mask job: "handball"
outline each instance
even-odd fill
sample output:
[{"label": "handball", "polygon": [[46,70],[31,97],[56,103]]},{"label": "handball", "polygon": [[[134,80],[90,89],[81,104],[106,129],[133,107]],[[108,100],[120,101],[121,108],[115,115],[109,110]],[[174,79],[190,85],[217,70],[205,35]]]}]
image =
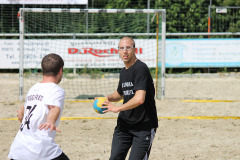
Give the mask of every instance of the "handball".
[{"label": "handball", "polygon": [[104,103],[105,100],[106,102],[107,98],[103,97],[98,97],[95,101],[94,99],[93,107],[96,112],[100,114],[104,114],[104,112],[103,111],[107,109],[105,108],[101,108],[102,106],[106,106],[101,104]]}]

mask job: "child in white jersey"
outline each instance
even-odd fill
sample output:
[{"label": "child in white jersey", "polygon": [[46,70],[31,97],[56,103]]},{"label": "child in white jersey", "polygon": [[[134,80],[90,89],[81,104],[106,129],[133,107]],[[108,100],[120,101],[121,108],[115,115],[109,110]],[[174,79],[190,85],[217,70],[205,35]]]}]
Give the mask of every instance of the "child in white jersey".
[{"label": "child in white jersey", "polygon": [[69,160],[69,159],[55,142],[56,131],[61,132],[57,127],[59,123],[61,115],[63,110],[65,93],[61,87],[57,85],[62,80],[64,62],[62,58],[56,54],[52,53],[47,55],[43,58],[41,63],[43,75],[42,81],[32,86],[28,92],[26,97],[24,106],[18,112],[18,118],[21,123],[20,128],[11,146],[10,151],[8,157],[9,159],[24,160]]}]

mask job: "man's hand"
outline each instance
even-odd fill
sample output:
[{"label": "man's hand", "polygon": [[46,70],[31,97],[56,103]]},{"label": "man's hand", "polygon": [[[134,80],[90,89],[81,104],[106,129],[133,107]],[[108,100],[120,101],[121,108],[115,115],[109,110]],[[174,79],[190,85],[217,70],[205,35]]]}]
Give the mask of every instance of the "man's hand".
[{"label": "man's hand", "polygon": [[[146,92],[145,90],[136,90],[134,97],[127,102],[120,106],[116,106],[109,102],[110,101],[105,101],[103,104],[107,105],[100,108],[106,108],[108,109],[102,112],[112,112],[117,113],[121,111],[129,110],[137,107],[143,104],[145,100]],[[115,94],[115,95],[119,95],[116,91]],[[115,97],[119,97],[121,96],[117,96]]]},{"label": "man's hand", "polygon": [[[95,97],[92,103],[93,106],[95,100],[100,97]],[[108,97],[103,97],[107,99],[108,102]]]},{"label": "man's hand", "polygon": [[103,111],[104,113],[109,112],[117,113],[121,111],[120,110],[121,107],[114,105],[108,101],[106,101],[102,104],[107,106],[103,106],[100,108],[105,108],[107,109]]},{"label": "man's hand", "polygon": [[50,132],[52,132],[54,130],[58,131],[56,132],[61,132],[55,125],[55,124],[47,122],[46,122],[42,124],[37,128],[39,129],[41,129],[39,130],[45,129],[45,131],[50,128]]},{"label": "man's hand", "polygon": [[55,130],[58,132],[62,132],[56,127],[55,123],[57,120],[60,114],[60,108],[56,106],[50,105],[48,105],[49,111],[47,119],[47,121],[39,126],[38,129],[43,130],[41,129],[45,129],[45,131],[50,128],[50,132],[53,132],[51,131]]}]

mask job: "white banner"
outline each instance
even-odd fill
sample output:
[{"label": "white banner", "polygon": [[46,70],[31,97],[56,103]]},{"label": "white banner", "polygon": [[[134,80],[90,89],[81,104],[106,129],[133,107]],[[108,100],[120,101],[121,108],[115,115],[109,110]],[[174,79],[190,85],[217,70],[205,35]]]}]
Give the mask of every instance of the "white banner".
[{"label": "white banner", "polygon": [[[123,67],[123,63],[118,54],[118,48],[117,50],[119,39],[106,39],[104,40],[96,39],[78,40],[68,39],[63,40],[24,40],[24,68],[41,68],[41,60],[46,54],[53,53],[59,54],[64,60],[65,64],[64,68],[119,68]],[[0,68],[19,68],[19,40],[0,40]],[[136,39],[136,54],[139,59],[145,62],[148,66],[152,68],[156,66],[156,40]]]},{"label": "white banner", "polygon": [[168,68],[172,68],[178,67],[185,68],[198,67],[202,68],[211,67],[240,67],[240,52],[239,48],[240,44],[240,38],[235,38],[237,39],[232,38],[224,39],[172,39],[167,40],[166,55],[166,62],[165,66]]},{"label": "white banner", "polygon": [[[41,60],[44,55],[51,53],[57,53],[65,60],[65,68],[119,68],[123,67],[123,63],[118,54],[117,50],[119,39],[88,39],[84,40],[80,39],[50,40],[26,40],[24,42],[24,68],[41,68]],[[165,66],[168,68],[175,68],[179,67],[183,68],[202,67],[204,68],[209,67],[240,67],[240,52],[239,48],[240,44],[240,38],[236,39],[172,39],[166,40],[166,61]],[[0,68],[10,69],[19,68],[19,40],[8,40],[0,39]],[[156,67],[156,40],[140,39],[136,39],[136,53],[137,57],[148,65],[148,67],[152,68]],[[161,57],[161,45],[159,42],[159,57]],[[161,66],[160,62],[157,66]]]},{"label": "white banner", "polygon": [[88,0],[1,0],[0,3],[1,4],[36,4],[45,5],[49,4],[70,5],[76,5],[74,4],[82,5],[86,5],[88,4]]}]

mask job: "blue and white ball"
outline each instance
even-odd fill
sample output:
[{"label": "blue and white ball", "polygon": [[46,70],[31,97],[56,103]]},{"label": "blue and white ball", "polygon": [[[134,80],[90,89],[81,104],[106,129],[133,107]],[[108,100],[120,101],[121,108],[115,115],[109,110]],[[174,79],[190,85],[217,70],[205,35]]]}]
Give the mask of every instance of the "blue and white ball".
[{"label": "blue and white ball", "polygon": [[105,108],[99,108],[106,105],[102,105],[102,102],[103,104],[105,100],[106,102],[107,98],[103,97],[99,97],[94,101],[93,106],[94,110],[98,113],[100,114],[104,114],[104,112],[103,111],[107,109]]}]

